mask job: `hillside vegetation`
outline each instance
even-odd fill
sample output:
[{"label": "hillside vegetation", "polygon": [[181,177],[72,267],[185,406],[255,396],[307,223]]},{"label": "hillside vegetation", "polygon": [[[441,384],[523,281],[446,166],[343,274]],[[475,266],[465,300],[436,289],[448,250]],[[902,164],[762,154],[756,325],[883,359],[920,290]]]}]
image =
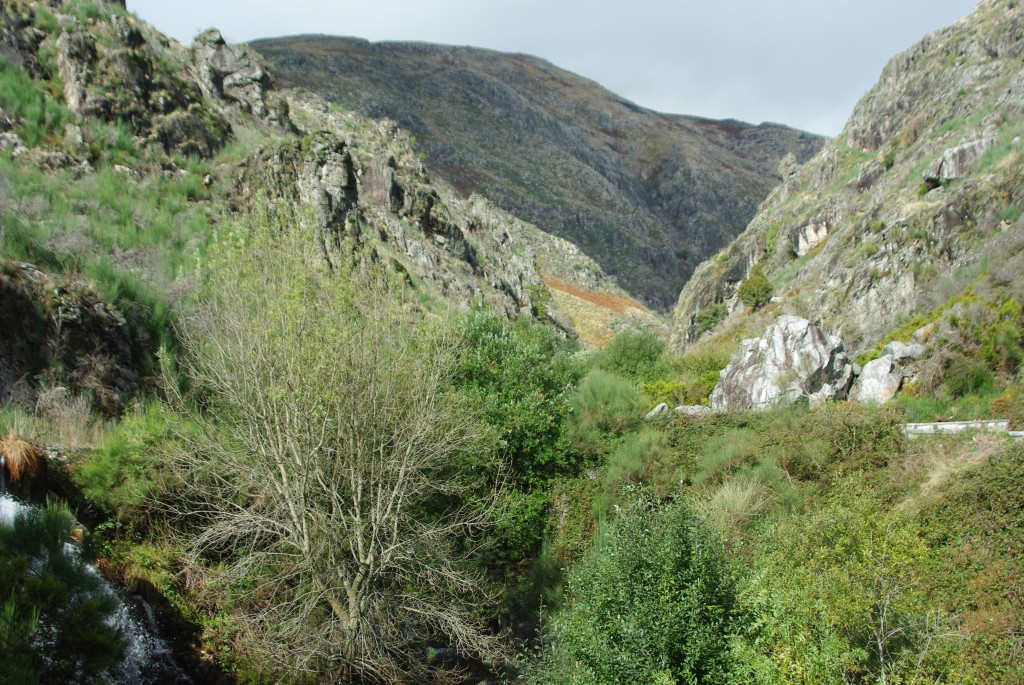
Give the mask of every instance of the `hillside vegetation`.
[{"label": "hillside vegetation", "polygon": [[[650,314],[575,246],[431,178],[407,133],[300,91],[277,92],[255,54],[207,31],[189,49],[171,42],[112,2],[0,2],[0,145],[0,449],[6,495],[64,502],[0,525],[0,683],[104,682],[127,644],[107,622],[111,604],[92,597],[100,573],[149,603],[186,676],[209,683],[510,683],[564,685],[720,683],[894,685],[1018,683],[1024,681],[1024,443],[996,433],[907,437],[905,422],[940,417],[999,417],[1024,430],[1019,219],[990,198],[1014,202],[1015,141],[990,146],[966,177],[928,181],[922,149],[943,153],[971,115],[892,148],[888,99],[868,96],[846,131],[865,148],[831,147],[788,179],[737,243],[704,267],[681,301],[717,288],[670,344]],[[908,203],[931,218],[956,195],[965,223],[947,225],[933,277],[905,309],[881,272],[865,296],[903,316],[857,318],[858,280],[835,281],[854,317],[822,312],[870,360],[888,339],[923,341],[914,377],[890,404],[798,400],[757,412],[710,412],[709,398],[739,341],[789,307],[812,307],[812,277],[829,254],[857,265],[904,249],[843,251],[859,223],[789,232],[762,223],[793,203],[888,202],[886,173],[926,179]],[[1016,4],[999,0],[893,63],[882,83],[954,37],[965,64],[1003,69],[1024,21]],[[834,179],[812,193],[814,174],[839,149],[868,184],[860,194]],[[994,96],[997,140],[1014,129],[1012,108],[980,85],[960,97]],[[786,254],[788,247],[825,234],[802,258]],[[736,281],[706,280],[720,268],[744,272]],[[899,233],[883,216],[868,234]],[[916,250],[934,248],[930,222]],[[573,330],[602,344],[585,349]],[[935,82],[920,90],[944,102]]]},{"label": "hillside vegetation", "polygon": [[618,280],[632,297],[655,309],[668,310],[696,265],[730,241],[747,224],[766,195],[778,182],[777,163],[790,152],[802,163],[821,147],[822,138],[775,124],[754,125],[663,114],[643,109],[580,77],[537,58],[469,48],[410,43],[373,43],[351,38],[304,36],[256,41],[253,46],[267,57],[282,85],[304,87],[347,109],[370,117],[391,119],[415,135],[431,169],[465,195],[477,192],[509,212],[575,244]]},{"label": "hillside vegetation", "polygon": [[[1021,326],[1014,314],[1000,313],[1006,302],[1021,300],[1024,238],[1020,137],[1024,120],[1024,95],[1020,73],[1022,10],[1016,3],[985,1],[968,17],[929,36],[888,63],[877,84],[861,100],[842,133],[805,166],[790,168],[782,185],[771,194],[747,229],[730,245],[700,266],[684,289],[674,310],[673,343],[679,350],[713,328],[701,321],[757,332],[763,325],[762,304],[771,312],[801,315],[841,335],[849,350],[867,353],[885,338],[907,340],[914,327],[893,338],[890,332],[914,319],[917,329],[957,307],[973,327]],[[742,289],[760,273],[767,277],[773,302],[746,299]]]}]

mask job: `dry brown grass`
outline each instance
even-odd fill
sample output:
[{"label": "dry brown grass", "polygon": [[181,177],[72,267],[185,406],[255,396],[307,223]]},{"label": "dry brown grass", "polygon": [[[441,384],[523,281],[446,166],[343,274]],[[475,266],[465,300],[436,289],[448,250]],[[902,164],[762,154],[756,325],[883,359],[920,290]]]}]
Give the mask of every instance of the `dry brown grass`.
[{"label": "dry brown grass", "polygon": [[549,275],[541,275],[544,281],[550,289],[560,291],[604,309],[608,309],[619,314],[625,314],[630,309],[646,312],[650,311],[638,302],[629,298],[602,292],[585,290],[571,283]]},{"label": "dry brown grass", "polygon": [[0,456],[4,457],[6,470],[11,483],[17,482],[23,477],[31,478],[35,476],[41,467],[45,456],[39,448],[19,435],[11,433],[6,436],[0,438]]},{"label": "dry brown grass", "polygon": [[542,278],[550,290],[552,298],[558,310],[571,318],[581,341],[590,349],[602,349],[611,341],[619,324],[626,320],[633,319],[648,325],[660,326],[660,322],[657,316],[641,304],[629,298],[604,292],[586,290],[568,282],[550,275],[542,274]]},{"label": "dry brown grass", "polygon": [[85,394],[74,394],[64,387],[58,386],[41,389],[37,395],[35,432],[44,443],[58,445],[66,449],[75,449],[94,446],[100,443],[105,436],[104,425],[91,411],[91,399]]},{"label": "dry brown grass", "polygon": [[950,436],[923,436],[913,439],[911,448],[904,459],[902,477],[919,481],[920,485],[916,491],[912,490],[899,506],[910,507],[933,496],[943,484],[966,468],[989,459],[1006,448],[1007,442],[1004,437],[987,433],[965,434]]}]

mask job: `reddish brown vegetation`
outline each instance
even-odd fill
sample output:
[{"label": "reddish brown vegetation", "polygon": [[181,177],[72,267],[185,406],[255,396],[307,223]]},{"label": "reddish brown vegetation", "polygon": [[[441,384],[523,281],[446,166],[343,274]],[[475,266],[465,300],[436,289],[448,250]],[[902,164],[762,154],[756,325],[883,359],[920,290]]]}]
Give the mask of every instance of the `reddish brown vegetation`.
[{"label": "reddish brown vegetation", "polygon": [[602,308],[608,309],[620,314],[625,313],[629,308],[641,311],[649,311],[643,305],[629,298],[602,292],[585,290],[568,282],[549,275],[543,275],[542,278],[549,288],[560,291],[581,299]]},{"label": "reddish brown vegetation", "polygon": [[12,433],[0,438],[0,456],[4,456],[7,475],[12,483],[18,482],[22,477],[33,478],[43,465],[44,456],[41,450],[23,438]]}]

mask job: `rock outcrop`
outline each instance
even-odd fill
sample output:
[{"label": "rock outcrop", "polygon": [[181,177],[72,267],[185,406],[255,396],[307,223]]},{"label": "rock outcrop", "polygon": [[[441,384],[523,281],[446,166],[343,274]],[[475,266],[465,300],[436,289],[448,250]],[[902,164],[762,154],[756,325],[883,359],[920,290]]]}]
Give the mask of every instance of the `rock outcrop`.
[{"label": "rock outcrop", "polygon": [[126,124],[134,135],[149,139],[169,152],[209,157],[232,138],[232,127],[225,117],[206,101],[200,88],[183,67],[184,52],[152,29],[121,10],[100,19],[81,20],[71,15],[61,15],[58,32],[44,40],[53,42],[55,62],[67,106],[82,116]]},{"label": "rock outcrop", "polygon": [[983,273],[1000,274],[1001,288],[1020,279],[1010,267],[1024,228],[1018,218],[1024,206],[1024,146],[1021,142],[1024,82],[1019,60],[1024,51],[1024,6],[1007,0],[983,0],[969,17],[937,32],[888,62],[877,84],[860,100],[842,133],[804,166],[788,172],[783,184],[770,195],[746,230],[728,247],[699,266],[682,291],[673,314],[672,346],[682,350],[705,333],[694,322],[712,307],[730,312],[718,330],[757,324],[737,298],[738,285],[758,265],[775,285],[774,313],[804,316],[840,333],[851,351],[868,351],[905,319],[937,310]]},{"label": "rock outcrop", "polygon": [[942,154],[923,174],[924,181],[934,187],[944,182],[962,178],[968,175],[977,161],[987,150],[993,146],[995,141],[991,137],[966,143],[946,150]]},{"label": "rock outcrop", "polygon": [[2,262],[0,266],[0,402],[16,399],[30,399],[43,380],[53,386],[62,385],[77,393],[90,393],[96,410],[108,417],[119,415],[128,399],[138,391],[139,383],[130,330],[124,317],[81,281],[49,275],[26,263]]},{"label": "rock outcrop", "polygon": [[272,106],[268,104],[268,92],[272,87],[272,80],[256,53],[244,45],[229,45],[217,29],[208,29],[195,38],[191,51],[199,85],[206,96],[237,108],[258,118],[268,120],[284,127],[288,127],[287,109],[282,98],[277,98]]},{"label": "rock outcrop", "polygon": [[719,382],[710,396],[711,409],[718,411],[759,410],[794,402],[806,396],[812,402],[845,398],[852,381],[852,366],[838,337],[825,333],[822,329],[806,320],[793,316],[781,316],[757,338],[745,340],[720,375]]},{"label": "rock outcrop", "polygon": [[885,355],[868,363],[863,368],[851,393],[851,399],[864,403],[868,403],[880,405],[886,403],[892,399],[900,389],[903,379],[903,373],[891,355]]},{"label": "rock outcrop", "polygon": [[411,147],[409,136],[390,121],[369,121],[355,115],[332,111],[323,100],[310,93],[286,92],[295,124],[304,135],[301,139],[258,151],[242,165],[237,174],[238,202],[245,205],[260,194],[310,208],[310,220],[325,259],[336,265],[358,245],[374,259],[390,262],[413,277],[430,295],[466,305],[487,301],[511,316],[527,315],[545,317],[568,334],[574,333],[571,321],[555,308],[540,270],[588,288],[621,294],[616,284],[575,247],[505,213],[479,197],[462,198],[453,189],[431,178]]},{"label": "rock outcrop", "polygon": [[773,124],[754,125],[661,114],[640,108],[587,80],[535,58],[476,49],[408,43],[370,43],[356,39],[311,36],[256,41],[251,45],[267,58],[279,85],[309,89],[345,108],[373,118],[387,117],[414,134],[431,170],[465,196],[477,194],[543,230],[574,242],[634,297],[661,310],[670,307],[694,267],[741,231],[778,179],[778,162],[789,152],[802,163],[823,144],[820,137]]}]

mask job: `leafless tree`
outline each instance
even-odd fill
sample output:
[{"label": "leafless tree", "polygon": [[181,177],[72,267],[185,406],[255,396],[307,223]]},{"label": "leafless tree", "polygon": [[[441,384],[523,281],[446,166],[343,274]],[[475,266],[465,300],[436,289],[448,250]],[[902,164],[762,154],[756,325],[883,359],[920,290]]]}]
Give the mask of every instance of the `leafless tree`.
[{"label": "leafless tree", "polygon": [[411,320],[394,280],[371,269],[328,271],[320,266],[311,241],[262,225],[223,239],[214,247],[202,303],[180,326],[185,394],[174,390],[181,379],[166,373],[171,404],[191,419],[165,458],[171,483],[160,501],[196,559],[224,565],[224,578],[248,589],[234,618],[245,643],[288,676],[307,671],[345,682],[425,682],[453,675],[424,658],[428,640],[463,654],[498,659],[503,643],[485,629],[480,614],[482,585],[461,560],[490,519],[495,494],[479,484],[497,478],[490,433],[471,406],[450,391],[448,380],[459,347],[444,326]]}]

